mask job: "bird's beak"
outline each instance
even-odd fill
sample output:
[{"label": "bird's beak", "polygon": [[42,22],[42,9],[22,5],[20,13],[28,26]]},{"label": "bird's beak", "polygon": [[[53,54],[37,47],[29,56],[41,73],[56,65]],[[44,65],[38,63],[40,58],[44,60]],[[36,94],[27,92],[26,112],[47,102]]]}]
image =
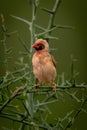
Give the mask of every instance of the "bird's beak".
[{"label": "bird's beak", "polygon": [[34,43],[32,46],[32,48],[37,48],[37,43]]}]

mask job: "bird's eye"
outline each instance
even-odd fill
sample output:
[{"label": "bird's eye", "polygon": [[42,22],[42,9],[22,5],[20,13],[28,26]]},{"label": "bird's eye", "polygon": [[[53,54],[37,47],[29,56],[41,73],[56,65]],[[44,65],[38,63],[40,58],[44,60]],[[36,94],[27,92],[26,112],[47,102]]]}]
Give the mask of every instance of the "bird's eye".
[{"label": "bird's eye", "polygon": [[46,47],[42,44],[38,44],[38,45],[36,49],[37,50],[42,50]]}]

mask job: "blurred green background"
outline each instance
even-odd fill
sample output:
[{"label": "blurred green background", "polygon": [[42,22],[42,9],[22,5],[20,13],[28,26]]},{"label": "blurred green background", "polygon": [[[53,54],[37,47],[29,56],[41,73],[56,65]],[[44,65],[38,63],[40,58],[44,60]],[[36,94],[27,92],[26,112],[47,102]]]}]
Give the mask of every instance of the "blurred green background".
[{"label": "blurred green background", "polygon": [[[55,24],[72,26],[76,29],[56,29],[56,32],[54,29],[53,35],[59,38],[59,40],[51,40],[50,45],[50,47],[57,48],[57,51],[53,52],[58,63],[58,71],[59,75],[61,72],[69,72],[65,75],[68,76],[69,76],[70,68],[70,55],[73,54],[74,56],[74,58],[78,59],[78,61],[76,66],[77,71],[81,72],[80,73],[78,77],[78,81],[81,82],[87,82],[86,74],[87,70],[86,50],[87,46],[86,42],[87,38],[86,39],[87,29],[87,24],[86,26],[87,20],[87,14],[86,16],[87,8],[87,4],[86,0],[81,1],[77,0],[78,1],[72,0],[62,0],[62,1],[56,15],[55,20]],[[26,19],[30,21],[31,21],[32,14],[31,13],[31,4],[29,4],[28,0],[14,0],[16,1],[8,0],[10,1],[4,0],[0,0],[0,13],[4,13],[3,14],[5,18],[5,22],[7,26],[8,32],[14,31],[18,31],[18,32],[20,35],[25,41],[29,47],[30,37],[27,25],[26,25],[19,21],[15,20],[11,17],[9,16],[12,14]],[[40,1],[39,10],[38,8],[36,23],[44,27],[47,27],[49,18],[49,14],[41,10],[40,9],[41,7],[45,7],[51,9],[52,9],[55,0],[40,0]],[[13,66],[13,61],[15,61],[18,57],[18,53],[23,49],[20,44],[17,38],[16,39],[16,35],[12,35],[8,40],[8,46],[11,46],[13,49],[12,55],[12,59],[10,59],[10,66]],[[1,56],[3,52],[2,48],[2,45],[0,45],[0,54]],[[1,70],[5,71],[4,70],[3,65],[0,65]],[[2,36],[1,32],[0,35],[0,39],[3,39]],[[0,23],[1,25],[1,21],[0,19]],[[2,57],[1,60],[3,59]]]},{"label": "blurred green background", "polygon": [[[86,0],[80,1],[82,0],[62,0],[60,6],[57,11],[55,18],[55,24],[60,25],[68,25],[74,27],[74,29],[57,29],[52,32],[53,35],[59,38],[59,40],[50,40],[50,48],[54,48],[58,49],[52,52],[57,62],[57,69],[59,76],[63,71],[65,74],[66,79],[69,79],[70,75],[70,66],[71,62],[70,55],[73,55],[73,57],[79,60],[75,63],[75,68],[79,73],[78,77],[76,79],[77,83],[87,82],[87,78],[86,74],[87,70],[87,42],[87,16],[86,11],[87,13],[87,2]],[[10,16],[12,14],[16,16],[18,16],[28,20],[31,21],[32,14],[31,11],[31,3],[28,2],[28,0],[0,0],[0,14],[2,13],[4,16],[8,32],[17,31],[21,37],[26,43],[26,45],[30,47],[30,34],[27,25],[21,22],[14,19]],[[18,57],[20,57],[20,51],[21,53],[24,49],[17,38],[16,34],[15,34],[8,38],[7,45],[8,47],[12,47],[11,59],[9,61],[9,70],[12,70],[15,65],[14,63],[17,61]],[[36,23],[46,28],[48,24],[49,16],[50,15],[39,8],[43,7],[47,8],[52,9],[55,0],[40,0],[38,9],[37,14]],[[80,115],[74,124],[73,129],[74,130],[86,130],[87,128],[87,115],[83,114],[80,114]],[[0,76],[4,75],[5,71],[5,69],[3,63],[2,64],[3,58],[3,47],[1,43],[0,44]],[[0,20],[0,41],[1,39],[2,41],[3,37],[1,30],[1,18]],[[69,102],[65,102],[65,111],[68,110],[68,106],[70,102],[68,98]],[[59,106],[58,110],[62,110]],[[56,111],[56,107],[53,110]],[[54,111],[54,117],[56,114]],[[63,114],[64,111],[60,112]],[[59,104],[61,104],[62,105],[61,101]],[[72,101],[72,105],[74,105],[73,103]]]}]

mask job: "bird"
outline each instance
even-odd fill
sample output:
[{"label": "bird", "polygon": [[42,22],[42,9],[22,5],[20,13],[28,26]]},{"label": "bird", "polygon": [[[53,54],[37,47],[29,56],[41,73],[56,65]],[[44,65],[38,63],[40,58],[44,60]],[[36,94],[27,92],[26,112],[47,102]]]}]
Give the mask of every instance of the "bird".
[{"label": "bird", "polygon": [[56,88],[57,86],[55,82],[54,82],[57,75],[56,67],[56,63],[53,56],[51,55],[49,49],[49,45],[47,41],[43,39],[37,39],[33,45],[32,46],[33,49],[35,49],[35,51],[32,57],[33,75],[34,74],[36,80],[36,84],[34,86],[36,87],[40,87],[41,84],[51,85],[53,87],[51,88]]}]

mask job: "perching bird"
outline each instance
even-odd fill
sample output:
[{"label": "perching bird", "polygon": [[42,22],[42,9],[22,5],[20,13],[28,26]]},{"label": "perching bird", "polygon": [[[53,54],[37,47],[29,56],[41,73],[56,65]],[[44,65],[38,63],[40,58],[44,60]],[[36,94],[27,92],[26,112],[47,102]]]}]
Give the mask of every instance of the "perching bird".
[{"label": "perching bird", "polygon": [[54,88],[56,88],[56,83],[54,81],[57,74],[56,70],[56,66],[55,61],[51,54],[49,52],[49,45],[47,41],[42,39],[38,39],[32,46],[33,49],[34,47],[36,51],[35,52],[33,55],[32,59],[33,71],[35,77],[38,81],[36,85],[34,86],[38,87],[41,85],[39,84],[46,83],[44,84],[49,84]]}]

